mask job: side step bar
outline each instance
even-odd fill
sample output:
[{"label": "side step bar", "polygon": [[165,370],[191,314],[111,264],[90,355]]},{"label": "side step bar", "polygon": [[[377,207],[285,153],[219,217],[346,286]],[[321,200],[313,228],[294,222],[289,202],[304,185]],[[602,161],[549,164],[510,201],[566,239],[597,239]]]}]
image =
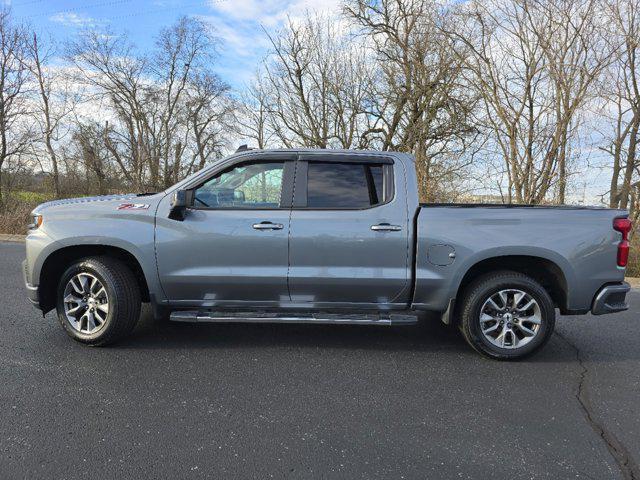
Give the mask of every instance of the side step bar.
[{"label": "side step bar", "polygon": [[234,312],[196,311],[175,311],[170,314],[170,320],[175,322],[196,323],[288,323],[295,324],[299,323],[322,324],[355,324],[388,326],[393,325],[408,325],[418,323],[418,316],[410,314],[385,313],[367,314],[307,313]]}]

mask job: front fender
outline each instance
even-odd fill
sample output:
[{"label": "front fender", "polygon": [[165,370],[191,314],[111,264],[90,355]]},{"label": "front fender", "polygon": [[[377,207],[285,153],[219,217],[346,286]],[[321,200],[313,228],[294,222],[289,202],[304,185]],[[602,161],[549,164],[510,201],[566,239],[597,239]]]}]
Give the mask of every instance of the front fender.
[{"label": "front fender", "polygon": [[164,296],[160,287],[157,274],[154,243],[154,216],[135,212],[124,214],[103,214],[93,215],[87,214],[51,216],[45,219],[46,224],[42,230],[31,233],[27,238],[27,261],[29,268],[29,279],[33,285],[38,285],[45,262],[59,250],[77,247],[109,247],[121,249],[132,255],[138,262],[144,275],[151,296],[159,300],[164,300]]}]

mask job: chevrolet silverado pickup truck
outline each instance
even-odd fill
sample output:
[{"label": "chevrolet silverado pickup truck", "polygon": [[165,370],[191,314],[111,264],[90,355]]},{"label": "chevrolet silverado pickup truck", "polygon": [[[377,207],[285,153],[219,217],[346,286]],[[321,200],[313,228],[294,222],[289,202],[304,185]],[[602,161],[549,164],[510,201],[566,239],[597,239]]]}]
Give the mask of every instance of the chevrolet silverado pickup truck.
[{"label": "chevrolet silverado pickup truck", "polygon": [[409,154],[389,152],[323,150],[243,150],[221,160],[160,193],[104,196],[53,201],[36,207],[27,237],[24,276],[29,299],[45,313],[56,308],[58,320],[70,337],[88,345],[110,345],[131,332],[139,318],[142,302],[149,302],[156,317],[181,322],[268,322],[391,325],[416,323],[420,311],[437,312],[443,322],[458,327],[469,344],[479,352],[494,359],[515,359],[534,353],[548,341],[555,326],[556,308],[563,314],[605,314],[628,309],[625,299],[630,287],[624,280],[631,225],[626,211],[601,208],[442,204],[420,204],[414,160]]}]

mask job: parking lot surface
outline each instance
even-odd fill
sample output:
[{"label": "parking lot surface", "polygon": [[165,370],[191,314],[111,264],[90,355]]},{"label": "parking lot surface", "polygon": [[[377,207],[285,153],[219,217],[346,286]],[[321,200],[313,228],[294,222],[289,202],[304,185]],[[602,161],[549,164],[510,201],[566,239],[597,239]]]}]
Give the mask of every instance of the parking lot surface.
[{"label": "parking lot surface", "polygon": [[474,353],[456,332],[427,317],[419,326],[393,327],[228,324],[208,325],[156,323],[146,314],[132,336],[114,348],[88,348],[66,337],[52,312],[44,318],[29,303],[23,291],[20,265],[24,244],[0,242],[0,478],[435,478],[439,479],[640,478],[640,291],[630,293],[631,310],[612,316],[559,317],[556,335],[542,352],[526,361],[507,363],[487,360]]}]

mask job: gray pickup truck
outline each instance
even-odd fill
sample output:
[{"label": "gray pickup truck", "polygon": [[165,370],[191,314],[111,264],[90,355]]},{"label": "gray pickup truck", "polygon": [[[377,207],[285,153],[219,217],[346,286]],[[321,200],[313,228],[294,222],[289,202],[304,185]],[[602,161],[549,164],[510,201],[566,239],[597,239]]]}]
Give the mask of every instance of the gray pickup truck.
[{"label": "gray pickup truck", "polygon": [[270,322],[390,325],[416,323],[420,311],[437,312],[444,323],[456,325],[472,348],[494,359],[514,359],[533,353],[547,342],[554,328],[556,307],[564,314],[604,314],[625,310],[629,286],[624,280],[631,224],[625,211],[599,208],[493,205],[419,204],[414,160],[410,155],[390,152],[315,150],[244,150],[219,161],[161,193],[72,199],[49,202],[35,208],[26,243],[25,282],[30,300],[45,313],[55,308],[60,323],[71,338],[90,345],[109,345],[130,332],[138,320],[142,302],[150,302],[155,316],[181,322]]}]

